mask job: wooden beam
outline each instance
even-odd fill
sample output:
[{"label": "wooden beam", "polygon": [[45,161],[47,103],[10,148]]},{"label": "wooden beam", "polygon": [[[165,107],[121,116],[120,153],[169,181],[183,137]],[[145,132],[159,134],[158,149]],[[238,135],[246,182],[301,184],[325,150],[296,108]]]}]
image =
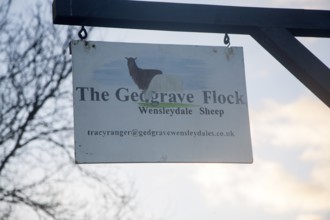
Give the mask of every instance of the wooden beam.
[{"label": "wooden beam", "polygon": [[324,102],[330,108],[330,69],[325,65],[312,53],[302,44],[288,31],[284,29],[270,28],[257,28],[251,36],[261,45],[275,58],[308,88]]},{"label": "wooden beam", "polygon": [[198,32],[218,33],[249,34],[252,28],[256,27],[271,27],[284,28],[290,31],[293,35],[298,36],[330,37],[330,11],[315,10],[285,9],[258,8],[246,7],[217,6],[213,5],[190,4],[151,2],[120,0],[99,0],[95,1],[87,0],[54,0],[53,5],[53,20],[54,24],[59,24],[123,28],[158,30]]}]

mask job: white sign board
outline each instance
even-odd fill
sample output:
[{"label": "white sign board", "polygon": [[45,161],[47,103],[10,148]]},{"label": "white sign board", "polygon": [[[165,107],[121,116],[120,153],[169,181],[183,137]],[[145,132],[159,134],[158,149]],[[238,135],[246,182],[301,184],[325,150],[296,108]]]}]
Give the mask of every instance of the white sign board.
[{"label": "white sign board", "polygon": [[221,162],[252,163],[252,151],[249,124],[247,99],[242,48],[238,47],[215,47],[199,46],[96,42],[73,41],[71,45],[73,60],[74,131],[75,135],[75,157],[77,163],[128,163],[151,162],[170,162],[189,163],[202,162],[206,163],[215,162]]}]

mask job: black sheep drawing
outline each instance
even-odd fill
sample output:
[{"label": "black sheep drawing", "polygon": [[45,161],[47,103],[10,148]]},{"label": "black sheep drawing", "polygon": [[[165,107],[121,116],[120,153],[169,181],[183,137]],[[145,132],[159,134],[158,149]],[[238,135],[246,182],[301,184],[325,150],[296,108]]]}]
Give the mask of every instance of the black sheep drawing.
[{"label": "black sheep drawing", "polygon": [[161,70],[153,69],[142,69],[138,67],[135,60],[138,58],[126,57],[128,66],[129,72],[133,80],[140,90],[146,91],[148,88],[151,81],[155,75],[163,74]]}]

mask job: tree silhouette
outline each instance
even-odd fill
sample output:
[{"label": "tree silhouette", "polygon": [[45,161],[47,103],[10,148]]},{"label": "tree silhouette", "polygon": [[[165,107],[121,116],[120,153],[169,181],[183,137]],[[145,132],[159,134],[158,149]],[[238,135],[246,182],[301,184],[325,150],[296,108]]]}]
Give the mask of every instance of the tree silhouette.
[{"label": "tree silhouette", "polygon": [[21,218],[23,214],[25,219],[88,219],[109,218],[109,214],[114,219],[125,219],[132,210],[131,204],[133,196],[131,189],[124,186],[112,172],[111,178],[92,169],[74,164],[74,159],[72,155],[72,99],[70,82],[71,78],[71,57],[68,51],[68,43],[71,39],[74,31],[71,27],[55,27],[50,20],[50,4],[36,4],[29,17],[16,15],[10,12],[12,4],[11,0],[2,0],[0,4],[0,146],[0,220]]}]

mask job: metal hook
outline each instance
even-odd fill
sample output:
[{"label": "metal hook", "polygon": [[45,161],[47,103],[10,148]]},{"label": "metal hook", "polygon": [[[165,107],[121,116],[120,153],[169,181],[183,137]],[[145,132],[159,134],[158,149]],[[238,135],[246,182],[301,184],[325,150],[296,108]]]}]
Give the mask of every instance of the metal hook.
[{"label": "metal hook", "polygon": [[224,40],[224,44],[228,46],[226,47],[230,47],[230,39],[228,33],[225,33]]},{"label": "metal hook", "polygon": [[88,34],[84,26],[83,25],[78,33],[78,35],[81,40],[85,40],[87,38]]}]

